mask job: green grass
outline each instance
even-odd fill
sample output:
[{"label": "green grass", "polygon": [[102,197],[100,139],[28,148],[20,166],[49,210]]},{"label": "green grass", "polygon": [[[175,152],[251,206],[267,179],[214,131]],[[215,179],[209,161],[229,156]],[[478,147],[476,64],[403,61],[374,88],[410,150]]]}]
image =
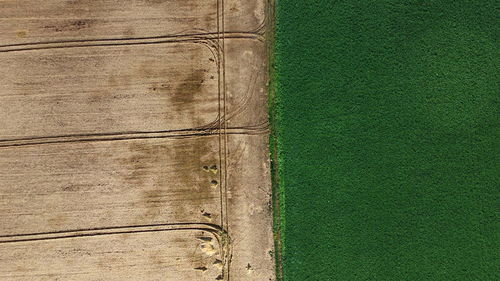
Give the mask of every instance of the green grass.
[{"label": "green grass", "polygon": [[282,266],[285,281],[332,280],[441,280],[445,281],[464,280],[499,281],[498,188],[500,170],[498,164],[498,62],[497,1],[487,0],[372,0],[343,0],[277,0],[277,20],[274,79],[276,94],[273,101],[279,161],[279,183],[281,211]]}]

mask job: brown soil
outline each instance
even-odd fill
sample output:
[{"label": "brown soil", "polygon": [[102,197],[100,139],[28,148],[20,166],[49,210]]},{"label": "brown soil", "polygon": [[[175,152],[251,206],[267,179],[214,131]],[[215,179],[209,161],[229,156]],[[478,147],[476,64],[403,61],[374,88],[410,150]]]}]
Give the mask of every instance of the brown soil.
[{"label": "brown soil", "polygon": [[7,0],[0,3],[0,78],[0,245],[0,280],[275,280],[273,250],[271,183],[269,171],[267,97],[267,0],[208,0],[141,0],[126,4],[110,0],[70,0],[26,1]]}]

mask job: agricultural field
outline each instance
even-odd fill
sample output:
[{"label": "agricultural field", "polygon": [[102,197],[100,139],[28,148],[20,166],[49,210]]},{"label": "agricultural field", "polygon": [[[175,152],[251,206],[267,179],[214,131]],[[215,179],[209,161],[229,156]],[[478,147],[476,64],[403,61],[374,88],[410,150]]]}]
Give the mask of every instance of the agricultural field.
[{"label": "agricultural field", "polygon": [[445,0],[441,1],[397,0],[363,1],[335,0],[136,0],[132,1],[92,0],[2,0],[0,10],[0,280],[14,281],[181,280],[283,281],[432,280],[500,280],[497,263],[498,163],[498,37],[495,1]]},{"label": "agricultural field", "polygon": [[498,132],[498,1],[476,1],[458,0],[450,1],[382,0],[378,1],[316,0],[307,1],[279,0],[277,4],[275,53],[273,78],[275,91],[273,109],[279,175],[277,179],[281,209],[277,221],[281,241],[282,265],[277,268],[286,281],[366,280],[403,281],[498,280]]},{"label": "agricultural field", "polygon": [[268,91],[268,2],[263,0],[164,1],[157,0],[117,1],[64,0],[28,1],[0,0],[0,280],[13,281],[36,280],[108,281],[139,280],[275,280],[267,95]]}]

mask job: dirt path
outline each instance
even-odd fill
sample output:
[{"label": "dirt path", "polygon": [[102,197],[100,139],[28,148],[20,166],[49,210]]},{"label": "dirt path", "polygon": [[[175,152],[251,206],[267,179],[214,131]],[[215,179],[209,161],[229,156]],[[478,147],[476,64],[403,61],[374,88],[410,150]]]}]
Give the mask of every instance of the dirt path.
[{"label": "dirt path", "polygon": [[0,162],[0,280],[275,280],[274,271],[271,195],[269,168],[267,100],[267,0],[136,0],[126,4],[110,0],[73,0],[23,1],[7,0],[0,2]]}]

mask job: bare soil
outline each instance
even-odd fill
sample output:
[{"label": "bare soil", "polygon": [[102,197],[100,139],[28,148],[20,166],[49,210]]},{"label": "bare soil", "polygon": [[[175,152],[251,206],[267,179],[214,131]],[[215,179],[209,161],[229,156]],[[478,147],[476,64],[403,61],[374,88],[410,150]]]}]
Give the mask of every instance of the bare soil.
[{"label": "bare soil", "polygon": [[268,146],[267,86],[267,0],[212,0],[139,0],[126,3],[109,0],[73,0],[23,1],[7,0],[0,2],[0,161],[0,280],[275,280],[274,272],[271,187]]}]

